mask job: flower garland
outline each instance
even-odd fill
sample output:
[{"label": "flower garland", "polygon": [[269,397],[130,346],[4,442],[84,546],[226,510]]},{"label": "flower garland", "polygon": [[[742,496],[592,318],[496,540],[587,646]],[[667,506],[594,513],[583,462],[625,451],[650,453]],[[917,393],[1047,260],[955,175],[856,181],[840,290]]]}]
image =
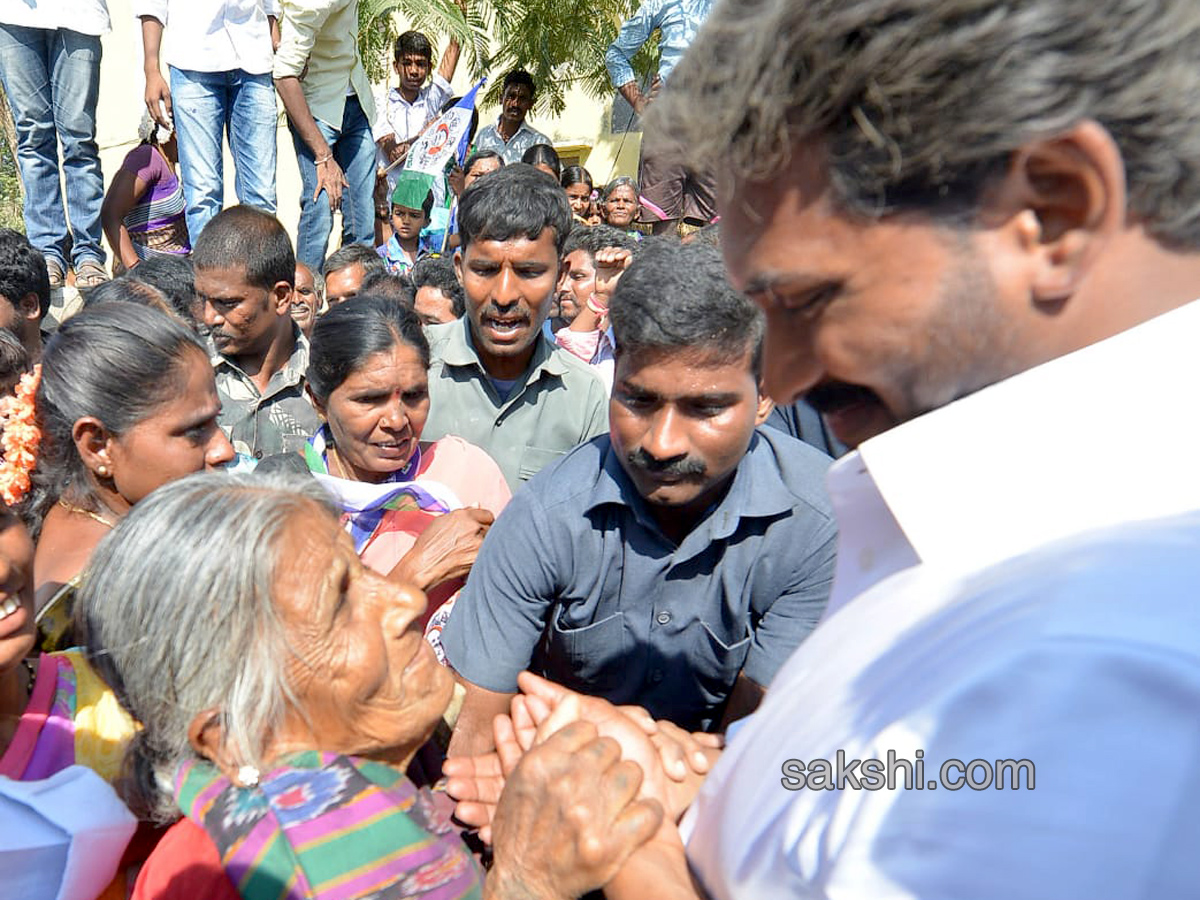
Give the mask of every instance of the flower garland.
[{"label": "flower garland", "polygon": [[31,474],[34,468],[41,439],[41,433],[35,422],[35,407],[34,398],[40,381],[41,369],[40,364],[22,376],[12,397],[0,401],[0,426],[3,430],[0,445],[3,449],[3,460],[0,464],[0,498],[10,506],[17,504],[26,494],[32,485]]}]

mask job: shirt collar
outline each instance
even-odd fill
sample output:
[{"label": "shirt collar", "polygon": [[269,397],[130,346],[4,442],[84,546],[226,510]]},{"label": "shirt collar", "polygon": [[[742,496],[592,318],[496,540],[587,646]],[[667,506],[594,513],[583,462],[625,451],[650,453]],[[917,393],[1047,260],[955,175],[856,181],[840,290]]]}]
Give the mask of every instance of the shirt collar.
[{"label": "shirt collar", "polygon": [[533,131],[528,125],[526,121],[522,122],[518,129],[507,142],[503,137],[499,127],[503,117],[499,115],[493,128],[494,128],[497,138],[506,146],[514,142],[524,133]]},{"label": "shirt collar", "polygon": [[1072,534],[1133,521],[1157,518],[1200,508],[1200,481],[1193,462],[1200,454],[1200,418],[1193,414],[1196,384],[1200,384],[1200,302],[1193,302],[1093,345],[1038,366],[871,439],[831,470],[830,485],[840,527],[855,515],[855,507],[881,499],[920,562],[980,568]]},{"label": "shirt collar", "polygon": [[[295,322],[292,321],[293,350],[283,368],[272,376],[269,386],[273,388],[277,379],[281,381],[279,388],[302,383],[308,366],[309,350],[308,340]],[[250,377],[229,357],[225,356],[218,351],[210,335],[207,339],[210,361],[215,370],[226,369],[246,381],[251,381]]]},{"label": "shirt collar", "polygon": [[[792,509],[796,498],[792,489],[782,480],[772,443],[756,430],[749,447],[735,471],[733,482],[720,502],[680,546],[686,545],[694,533],[707,532],[704,543],[727,538],[736,532],[741,518],[767,518],[783,514]],[[610,441],[606,446],[597,479],[585,506],[585,513],[606,504],[616,504],[628,507],[646,524],[654,523],[648,507],[625,472]]]},{"label": "shirt collar", "polygon": [[[449,332],[449,336],[439,353],[443,363],[454,366],[475,366],[483,376],[488,377],[474,346],[470,331],[470,323],[468,315],[463,315]],[[544,372],[551,375],[562,375],[568,370],[561,354],[545,337],[544,329],[539,328],[533,355],[528,366],[525,383],[532,383]]]}]

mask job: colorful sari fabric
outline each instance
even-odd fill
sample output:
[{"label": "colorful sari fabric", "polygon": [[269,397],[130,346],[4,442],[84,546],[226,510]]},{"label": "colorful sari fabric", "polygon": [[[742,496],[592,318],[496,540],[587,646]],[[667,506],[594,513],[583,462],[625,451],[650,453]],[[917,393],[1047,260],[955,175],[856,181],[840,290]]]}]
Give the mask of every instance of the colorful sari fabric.
[{"label": "colorful sari fabric", "polygon": [[175,776],[176,797],[187,818],[203,828],[217,848],[228,879],[245,900],[343,900],[368,897],[378,900],[416,897],[440,900],[481,897],[481,880],[471,856],[449,820],[449,807],[440,809],[431,791],[417,789],[402,773],[385,764],[335,754],[310,751],[291,757],[285,764],[265,774],[255,788],[239,787],[206,762],[187,762]]},{"label": "colorful sari fabric", "polygon": [[136,726],[117,701],[115,695],[90,667],[79,650],[44,655],[39,658],[33,694],[12,741],[0,760],[0,776],[21,780],[44,779],[73,764],[86,765],[111,783],[119,775],[125,747],[135,734]]}]

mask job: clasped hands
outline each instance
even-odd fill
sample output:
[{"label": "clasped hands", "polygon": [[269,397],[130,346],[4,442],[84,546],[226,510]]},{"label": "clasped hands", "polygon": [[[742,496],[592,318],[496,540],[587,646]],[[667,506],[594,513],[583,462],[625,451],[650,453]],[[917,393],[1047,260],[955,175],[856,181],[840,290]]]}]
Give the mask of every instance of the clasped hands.
[{"label": "clasped hands", "polygon": [[521,691],[512,701],[510,714],[497,716],[493,724],[496,751],[482,756],[450,758],[444,765],[448,793],[458,801],[456,815],[463,823],[478,828],[481,839],[495,845],[494,878],[506,872],[544,873],[545,896],[572,895],[607,883],[635,851],[657,848],[682,857],[682,846],[676,826],[720,752],[722,740],[719,735],[689,733],[668,722],[655,721],[642,707],[618,707],[602,699],[581,695],[525,671],[517,678]]}]

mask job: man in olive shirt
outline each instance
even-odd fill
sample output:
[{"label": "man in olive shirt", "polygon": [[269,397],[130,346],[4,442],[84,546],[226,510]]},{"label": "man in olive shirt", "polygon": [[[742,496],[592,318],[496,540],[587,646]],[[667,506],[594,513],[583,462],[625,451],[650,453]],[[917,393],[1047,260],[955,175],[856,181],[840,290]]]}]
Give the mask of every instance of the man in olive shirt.
[{"label": "man in olive shirt", "polygon": [[571,209],[562,188],[549,176],[527,165],[517,164],[497,171],[475,183],[461,198],[459,213],[461,248],[455,253],[455,267],[466,296],[466,315],[457,321],[427,327],[433,361],[429,371],[430,412],[423,436],[429,441],[452,433],[483,448],[495,459],[513,491],[549,463],[577,445],[607,431],[607,398],[603,385],[586,364],[549,344],[541,331],[558,283],[561,249],[572,223]]}]

